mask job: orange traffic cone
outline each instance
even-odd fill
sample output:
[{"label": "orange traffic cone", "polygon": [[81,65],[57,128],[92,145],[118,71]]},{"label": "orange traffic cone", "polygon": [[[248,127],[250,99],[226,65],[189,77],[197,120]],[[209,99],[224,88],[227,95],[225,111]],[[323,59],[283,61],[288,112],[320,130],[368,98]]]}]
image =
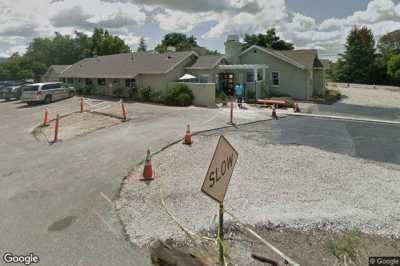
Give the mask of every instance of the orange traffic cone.
[{"label": "orange traffic cone", "polygon": [[277,115],[275,106],[273,106],[272,114],[272,118],[276,120],[278,120],[278,116]]},{"label": "orange traffic cone", "polygon": [[296,113],[300,113],[301,111],[299,106],[298,103],[295,103],[294,108],[294,112]]},{"label": "orange traffic cone", "polygon": [[145,165],[143,173],[143,179],[140,180],[142,181],[149,181],[154,180],[153,175],[153,173],[151,161],[150,149],[149,151],[148,149],[146,158],[145,163]]},{"label": "orange traffic cone", "polygon": [[43,120],[43,124],[41,125],[45,127],[49,125],[48,122],[48,116],[49,112],[48,111],[48,107],[46,107],[45,110]]},{"label": "orange traffic cone", "polygon": [[186,132],[184,139],[184,144],[187,145],[191,145],[193,143],[192,139],[192,135],[190,130],[190,126],[188,123],[187,127]]}]

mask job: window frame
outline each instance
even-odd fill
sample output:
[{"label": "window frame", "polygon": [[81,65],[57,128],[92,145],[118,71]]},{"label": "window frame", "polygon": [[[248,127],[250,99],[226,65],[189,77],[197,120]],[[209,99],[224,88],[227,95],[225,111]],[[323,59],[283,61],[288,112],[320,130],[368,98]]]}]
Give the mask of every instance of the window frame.
[{"label": "window frame", "polygon": [[97,85],[100,86],[106,86],[106,79],[104,78],[98,78],[97,81]]},{"label": "window frame", "polygon": [[[247,70],[246,73],[246,81],[247,83],[251,83],[253,82],[254,84],[254,78],[255,80],[254,74],[254,70]],[[249,77],[252,77],[250,81],[249,78]]]},{"label": "window frame", "polygon": [[93,80],[90,78],[86,78],[85,81],[85,85],[93,85]]},{"label": "window frame", "polygon": [[[279,71],[271,71],[271,81],[272,87],[280,87],[281,82],[280,84],[280,82],[281,76]],[[278,75],[277,78],[278,79],[274,79],[274,74],[277,74]],[[274,80],[277,80],[278,82],[278,84],[276,84],[278,85],[274,84]]]}]

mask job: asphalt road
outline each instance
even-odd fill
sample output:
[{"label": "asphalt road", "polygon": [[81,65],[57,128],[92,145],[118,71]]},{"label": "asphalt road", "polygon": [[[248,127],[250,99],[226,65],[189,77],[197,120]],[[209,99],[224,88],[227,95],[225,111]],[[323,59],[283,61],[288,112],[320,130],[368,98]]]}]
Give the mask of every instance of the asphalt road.
[{"label": "asphalt road", "polygon": [[345,121],[315,118],[301,117],[288,117],[278,121],[274,121],[239,127],[239,130],[248,132],[251,139],[253,132],[262,132],[266,139],[259,139],[259,135],[254,135],[258,141],[273,144],[293,144],[309,146],[331,152],[339,153],[374,161],[385,162],[400,165],[400,126],[371,123]]},{"label": "asphalt road", "polygon": [[[51,146],[43,142],[37,142],[29,132],[40,123],[44,106],[29,107],[19,102],[0,102],[0,233],[0,252],[2,256],[6,251],[21,255],[33,253],[39,256],[41,265],[108,265],[149,265],[149,255],[129,243],[124,236],[119,220],[113,212],[113,200],[118,197],[121,181],[128,173],[131,168],[144,158],[147,148],[157,150],[183,136],[187,121],[191,123],[193,131],[225,126],[228,119],[228,110],[196,108],[198,107],[179,108],[133,103],[127,104],[130,121],[80,137],[63,141]],[[79,105],[77,101],[71,99],[49,105],[51,119],[57,111],[62,114],[77,111]],[[263,117],[264,113],[251,115],[247,112],[238,122],[249,122]],[[103,111],[120,112],[120,107],[117,102],[111,102],[111,108]],[[60,133],[62,140],[62,119]]]}]

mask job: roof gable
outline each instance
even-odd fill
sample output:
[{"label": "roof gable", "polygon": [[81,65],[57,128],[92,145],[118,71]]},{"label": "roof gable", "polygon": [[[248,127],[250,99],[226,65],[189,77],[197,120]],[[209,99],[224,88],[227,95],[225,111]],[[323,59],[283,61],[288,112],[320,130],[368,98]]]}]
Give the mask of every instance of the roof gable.
[{"label": "roof gable", "polygon": [[253,49],[256,49],[275,57],[292,65],[296,67],[304,70],[309,69],[313,69],[314,67],[315,60],[318,59],[317,50],[286,50],[288,51],[275,50],[263,47],[256,45],[254,45],[249,48],[241,53],[240,57],[241,56],[249,52]]}]

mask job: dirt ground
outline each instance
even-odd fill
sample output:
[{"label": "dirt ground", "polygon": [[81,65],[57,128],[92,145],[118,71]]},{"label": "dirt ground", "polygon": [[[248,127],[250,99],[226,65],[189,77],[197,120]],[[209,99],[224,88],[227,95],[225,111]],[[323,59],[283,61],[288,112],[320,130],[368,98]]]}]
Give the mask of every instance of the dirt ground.
[{"label": "dirt ground", "polygon": [[[74,137],[86,135],[100,129],[107,128],[121,123],[121,120],[111,116],[99,113],[86,112],[80,113],[79,112],[60,117],[59,136],[59,140],[66,140],[74,138]],[[45,140],[51,142],[54,138],[55,124],[55,120],[51,120],[48,127],[42,127],[34,131],[35,137],[40,140]]]},{"label": "dirt ground", "polygon": [[[374,235],[370,235],[354,231],[339,233],[334,233],[322,230],[302,231],[276,226],[259,226],[254,229],[258,234],[269,242],[300,265],[315,266],[351,265],[360,266],[368,265],[368,260],[370,256],[400,256],[400,240],[394,240]],[[251,258],[253,254],[274,261],[280,266],[285,264],[283,260],[265,245],[255,238],[242,230],[234,229],[232,233],[227,233],[226,241],[230,258],[230,265],[251,266],[273,265],[274,264],[264,263]],[[211,242],[201,243],[206,246],[200,247],[192,242],[175,242],[171,241],[168,243],[183,250],[204,256],[204,250],[207,250],[207,254],[217,260],[217,252],[216,245]]]}]

